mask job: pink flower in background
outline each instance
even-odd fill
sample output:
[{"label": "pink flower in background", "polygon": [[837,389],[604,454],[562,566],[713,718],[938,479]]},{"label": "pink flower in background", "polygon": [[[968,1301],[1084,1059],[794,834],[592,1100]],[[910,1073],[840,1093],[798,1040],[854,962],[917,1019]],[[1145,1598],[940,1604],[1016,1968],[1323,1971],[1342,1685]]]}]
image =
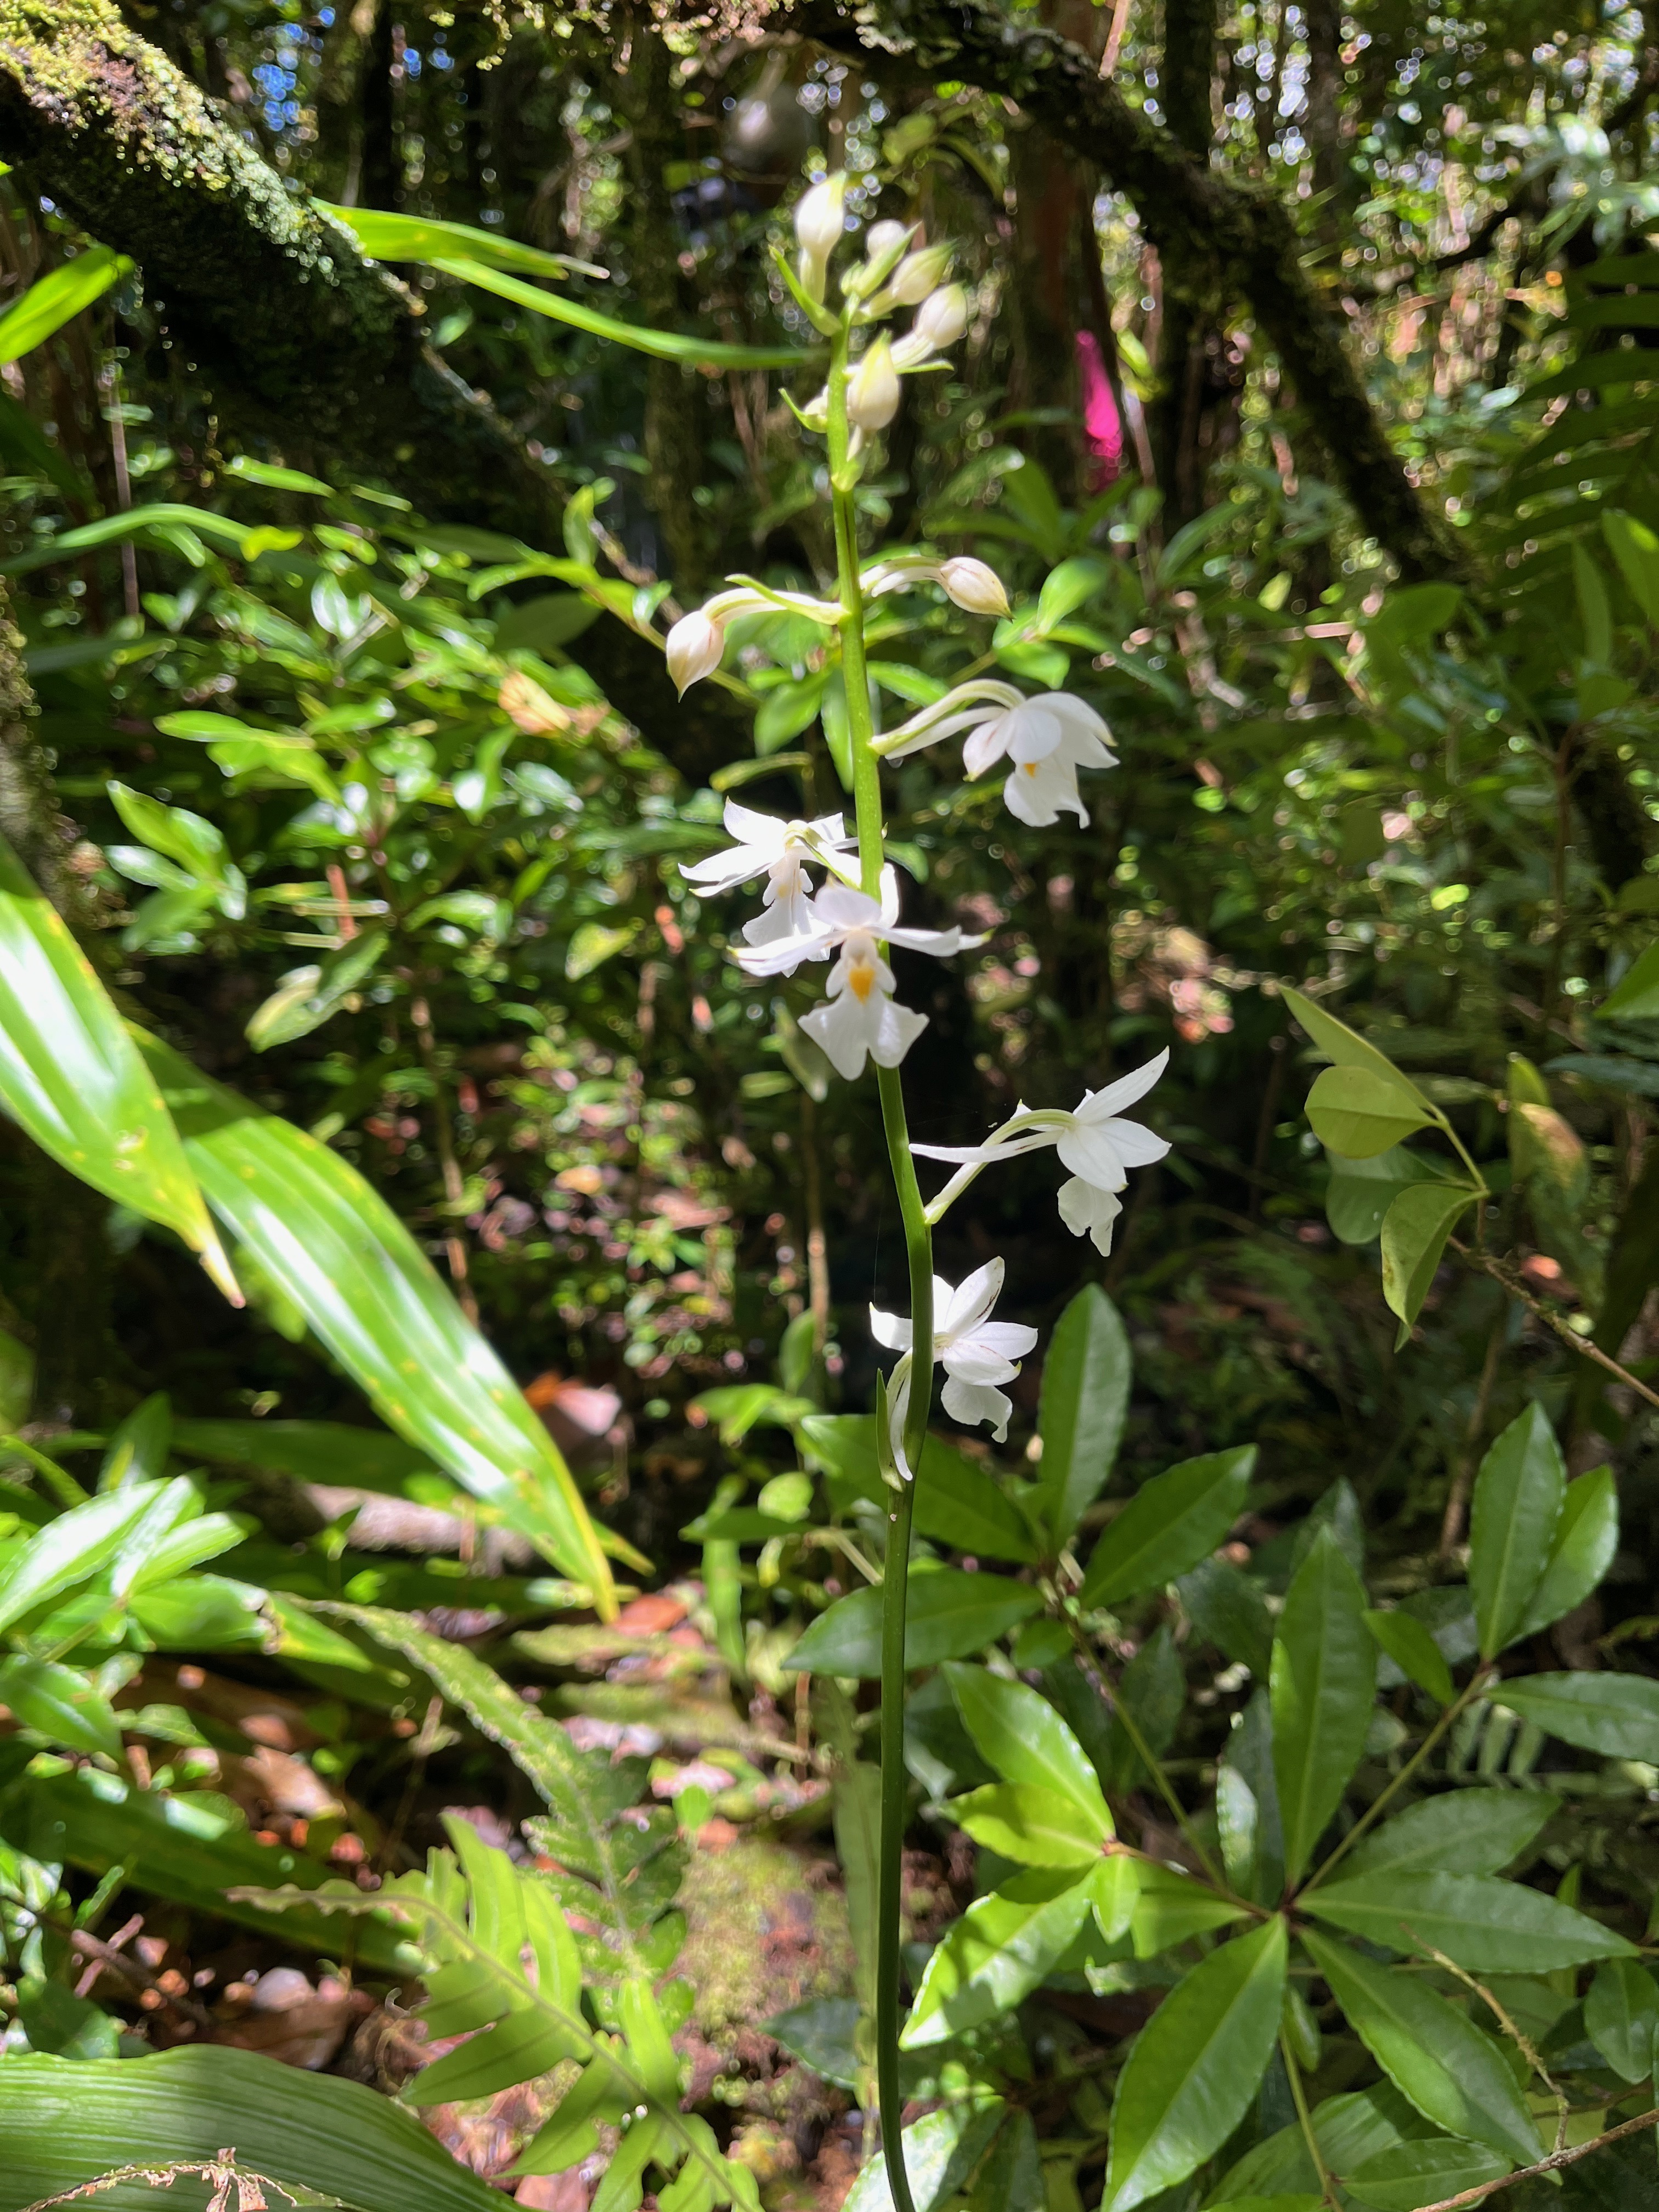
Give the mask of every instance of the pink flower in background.
[{"label": "pink flower in background", "polygon": [[1100,343],[1091,331],[1078,331],[1076,337],[1085,447],[1091,459],[1090,489],[1098,491],[1115,481],[1122,467],[1124,447],[1121,415],[1107,375]]}]

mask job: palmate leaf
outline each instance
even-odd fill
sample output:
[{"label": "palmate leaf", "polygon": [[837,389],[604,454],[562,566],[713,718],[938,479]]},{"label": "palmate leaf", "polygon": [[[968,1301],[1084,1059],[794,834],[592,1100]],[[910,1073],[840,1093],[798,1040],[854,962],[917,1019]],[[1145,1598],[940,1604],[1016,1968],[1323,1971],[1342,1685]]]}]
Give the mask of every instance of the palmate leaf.
[{"label": "palmate leaf", "polygon": [[69,928],[3,839],[0,839],[0,1105],[34,1142],[81,1181],[179,1235],[234,1301],[240,1299],[204,1197],[163,1097],[110,998]]},{"label": "palmate leaf", "polygon": [[507,1521],[567,1572],[587,1584],[604,1618],[616,1612],[611,1577],[596,1530],[561,1454],[491,1348],[469,1322],[400,1219],[347,1161],[303,1131],[216,1085],[158,1040],[141,1036],[139,1044],[179,1122],[188,1160],[215,1211],[304,1315],[312,1330],[363,1389],[382,1419],[476,1495],[499,1507]]},{"label": "palmate leaf", "polygon": [[493,2094],[574,2059],[584,2070],[514,2168],[515,2174],[558,2172],[598,2148],[598,2125],[635,2118],[601,2185],[612,2212],[635,2212],[652,2164],[664,2173],[658,2200],[672,2212],[703,2212],[725,2203],[760,2212],[756,2181],[746,2167],[726,2160],[706,2122],[680,2112],[678,2067],[650,1977],[630,1975],[615,2008],[621,2033],[597,2033],[584,2017],[581,1966],[575,1941],[548,1878],[521,1868],[453,1814],[444,1822],[453,1851],[432,1850],[426,1869],[387,1881],[372,1899],[342,1882],[312,1894],[282,1890],[240,1899],[270,1911],[291,1902],[356,1914],[378,1905],[408,1923],[424,1956],[428,2002],[420,2013],[433,2039],[465,2034],[470,2039],[416,2077],[410,2094],[422,2104]]}]

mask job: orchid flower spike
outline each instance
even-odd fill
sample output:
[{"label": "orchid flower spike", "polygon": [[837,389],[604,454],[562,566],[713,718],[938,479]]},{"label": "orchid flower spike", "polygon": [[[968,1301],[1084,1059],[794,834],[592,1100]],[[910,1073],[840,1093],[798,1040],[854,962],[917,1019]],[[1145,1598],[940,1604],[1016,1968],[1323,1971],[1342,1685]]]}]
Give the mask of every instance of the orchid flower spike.
[{"label": "orchid flower spike", "polygon": [[805,865],[812,860],[834,872],[837,855],[854,850],[855,841],[845,834],[842,815],[837,813],[810,821],[784,820],[746,808],[728,797],[723,822],[734,843],[699,863],[681,866],[681,874],[703,895],[719,895],[765,874],[764,911],[744,925],[743,935],[752,946],[805,933],[812,928],[811,883]]},{"label": "orchid flower spike", "polygon": [[962,685],[878,741],[877,750],[885,758],[900,758],[966,729],[963,763],[969,777],[976,778],[1006,756],[1012,769],[1004,785],[1004,801],[1017,818],[1035,828],[1054,825],[1062,811],[1072,811],[1085,827],[1090,818],[1077,787],[1079,769],[1115,766],[1106,723],[1085,702],[1066,692],[1052,692],[1031,700],[998,678],[977,678]]},{"label": "orchid flower spike", "polygon": [[896,881],[890,866],[883,871],[881,901],[839,884],[828,885],[811,903],[809,929],[735,954],[747,972],[761,975],[790,974],[805,961],[838,957],[826,981],[826,1001],[805,1017],[801,1024],[845,1079],[854,1080],[862,1075],[867,1057],[884,1068],[897,1066],[927,1024],[927,1018],[894,1001],[895,978],[881,953],[883,941],[945,958],[984,942],[981,937],[966,937],[955,927],[943,932],[899,927]]},{"label": "orchid flower spike", "polygon": [[[940,1401],[947,1415],[966,1426],[988,1423],[998,1443],[1006,1440],[1012,1402],[998,1386],[1018,1374],[1018,1362],[1036,1346],[1038,1332],[1030,1327],[994,1322],[988,1317],[1004,1284],[1005,1263],[999,1257],[975,1272],[957,1286],[934,1277],[932,1358],[946,1371]],[[915,1355],[912,1322],[872,1307],[872,1332],[879,1346],[902,1352],[889,1382],[889,1419],[894,1458],[903,1478],[913,1479],[902,1445]]]},{"label": "orchid flower spike", "polygon": [[1154,1164],[1166,1156],[1171,1146],[1140,1123],[1121,1118],[1122,1109],[1146,1096],[1162,1076],[1170,1059],[1166,1049],[1139,1069],[1095,1092],[1085,1092],[1076,1110],[1019,1109],[980,1146],[956,1147],[912,1145],[915,1157],[954,1164],[958,1170],[926,1210],[929,1224],[935,1224],[984,1168],[1052,1145],[1072,1175],[1057,1194],[1060,1217],[1073,1235],[1089,1234],[1102,1254],[1110,1253],[1115,1223],[1122,1207],[1117,1194],[1126,1186],[1129,1169]]}]

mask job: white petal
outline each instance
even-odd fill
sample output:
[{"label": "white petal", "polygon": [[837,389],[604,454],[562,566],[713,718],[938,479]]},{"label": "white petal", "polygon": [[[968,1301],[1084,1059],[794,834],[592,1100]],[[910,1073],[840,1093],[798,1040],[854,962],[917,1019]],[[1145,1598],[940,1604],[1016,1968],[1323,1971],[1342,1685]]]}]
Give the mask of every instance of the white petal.
[{"label": "white petal", "polygon": [[1040,1332],[1027,1325],[987,1321],[981,1323],[959,1348],[994,1358],[1017,1360],[1025,1358],[1035,1349]]},{"label": "white petal", "polygon": [[775,857],[785,850],[787,824],[779,818],[746,807],[730,797],[725,802],[724,824],[736,842],[765,851]]},{"label": "white petal", "polygon": [[963,949],[970,949],[986,941],[983,936],[963,938],[958,927],[953,926],[943,931],[900,927],[889,926],[884,933],[889,941],[903,948],[943,958],[955,957]]},{"label": "white petal", "polygon": [[969,1334],[988,1316],[1001,1291],[1006,1273],[1005,1263],[1000,1255],[971,1273],[954,1291],[943,1285],[948,1294],[941,1303],[937,1297],[933,1327],[936,1345],[941,1348]]},{"label": "white petal", "polygon": [[1053,1125],[1016,1133],[1005,1138],[994,1133],[980,1146],[960,1147],[939,1146],[913,1143],[910,1149],[915,1157],[956,1164],[989,1164],[1053,1145],[1060,1132]]},{"label": "white petal", "polygon": [[970,1384],[994,1384],[1009,1381],[1018,1372],[1018,1363],[980,1350],[977,1338],[952,1346],[945,1355],[942,1362],[946,1372]]},{"label": "white petal", "polygon": [[1066,692],[1059,692],[1044,696],[1042,707],[1060,720],[1068,737],[1087,737],[1103,744],[1109,740],[1109,728],[1096,709],[1075,695]]},{"label": "white petal", "polygon": [[882,930],[882,912],[877,901],[860,891],[842,884],[828,883],[816,902],[821,924],[840,933],[860,929],[878,935]]},{"label": "white petal", "polygon": [[1164,1158],[1170,1150],[1170,1144],[1139,1123],[1127,1120],[1115,1120],[1105,1125],[1115,1149],[1126,1166],[1132,1168],[1151,1164]]},{"label": "white petal", "polygon": [[733,889],[769,868],[773,855],[751,845],[738,845],[726,849],[696,864],[681,864],[681,875],[712,896]]},{"label": "white petal", "polygon": [[879,1025],[879,1000],[876,1004],[872,1019],[871,1002],[860,1000],[854,993],[843,992],[802,1017],[801,1027],[819,1045],[843,1079],[854,1081],[861,1076]]},{"label": "white petal", "polygon": [[897,921],[899,912],[899,897],[896,872],[891,863],[883,865],[880,878],[880,920],[884,933],[888,933]]},{"label": "white petal", "polygon": [[1097,1122],[1118,1114],[1146,1095],[1161,1078],[1167,1066],[1170,1055],[1167,1048],[1139,1068],[1092,1093],[1086,1093],[1077,1111],[1079,1119]]},{"label": "white petal", "polygon": [[763,942],[732,955],[747,973],[757,975],[788,975],[804,962],[827,960],[836,942],[833,934],[816,927],[807,932],[769,943]]},{"label": "white petal", "polygon": [[1066,731],[1060,718],[1047,710],[1050,702],[1046,700],[1041,703],[1031,702],[1019,708],[1008,719],[1007,751],[1015,763],[1024,765],[1046,758],[1060,746]]},{"label": "white petal", "polygon": [[889,1381],[888,1410],[890,1442],[894,1461],[903,1480],[915,1479],[904,1452],[903,1434],[909,1405],[912,1358],[908,1352],[894,1369]]},{"label": "white petal", "polygon": [[1077,787],[1075,769],[1059,750],[1038,761],[1017,765],[1004,786],[1004,802],[1017,818],[1034,827],[1053,826],[1061,811],[1072,811],[1085,827],[1090,819]]},{"label": "white petal", "polygon": [[963,770],[971,778],[980,776],[1006,750],[1011,713],[1002,713],[981,720],[963,744]]},{"label": "white petal", "polygon": [[1117,1123],[1098,1126],[1077,1122],[1061,1133],[1057,1148],[1061,1164],[1071,1172],[1104,1191],[1121,1189],[1127,1181],[1127,1168],[1113,1139]]},{"label": "white petal", "polygon": [[1090,1234],[1102,1255],[1110,1254],[1115,1224],[1122,1209],[1119,1198],[1078,1177],[1062,1185],[1058,1194],[1058,1206],[1063,1222],[1074,1236]]},{"label": "white petal", "polygon": [[901,1005],[884,994],[880,998],[880,1017],[878,1032],[870,1046],[871,1056],[879,1066],[891,1068],[900,1066],[915,1040],[928,1025],[928,1018]]},{"label": "white petal", "polygon": [[947,1414],[963,1425],[991,1425],[996,1442],[1006,1441],[1008,1422],[1012,1412],[1012,1401],[1001,1392],[993,1388],[961,1382],[954,1377],[947,1377],[941,1395],[943,1407]]},{"label": "white petal", "polygon": [[911,1321],[878,1310],[872,1305],[870,1309],[871,1334],[878,1344],[890,1350],[908,1351],[911,1347],[913,1334]]}]

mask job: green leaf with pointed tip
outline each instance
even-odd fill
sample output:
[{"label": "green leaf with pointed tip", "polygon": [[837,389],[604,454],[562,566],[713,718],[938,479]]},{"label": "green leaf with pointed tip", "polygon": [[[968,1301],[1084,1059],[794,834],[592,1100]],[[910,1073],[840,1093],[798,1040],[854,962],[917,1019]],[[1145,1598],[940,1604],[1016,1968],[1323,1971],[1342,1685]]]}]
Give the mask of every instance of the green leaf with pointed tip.
[{"label": "green leaf with pointed tip", "polygon": [[975,1902],[950,1928],[932,1954],[900,2043],[908,2051],[938,2043],[1012,2010],[1041,1983],[1070,1947],[1093,1906],[1090,1880],[1071,1871],[1039,1869],[1016,1877]]},{"label": "green leaf with pointed tip", "polygon": [[1516,1639],[1552,1554],[1566,1488],[1565,1466],[1548,1418],[1535,1401],[1504,1430],[1483,1458],[1473,1493],[1468,1583],[1474,1597],[1481,1656],[1492,1658]]},{"label": "green leaf with pointed tip", "polygon": [[1379,1965],[1348,1947],[1309,1932],[1303,1938],[1305,1948],[1355,2032],[1395,2086],[1425,2118],[1447,2132],[1482,2142],[1521,2164],[1530,2164],[1541,2154],[1539,2135],[1500,2048],[1418,1977]]},{"label": "green leaf with pointed tip", "polygon": [[[1036,1562],[1038,1549],[1030,1528],[1014,1503],[982,1469],[954,1447],[931,1435],[925,1443],[914,1507],[915,1531],[963,1553],[1029,1564]],[[811,1414],[796,1418],[801,1444],[860,1496],[882,1504],[889,1496],[878,1462],[875,1422],[872,1416]]]},{"label": "green leaf with pointed tip", "polygon": [[1302,1901],[1310,1914],[1405,1956],[1431,1947],[1471,1972],[1543,1974],[1604,1958],[1635,1956],[1634,1946],[1589,1917],[1524,1884],[1483,1875],[1396,1867],[1305,1890]]},{"label": "green leaf with pointed tip", "polygon": [[1549,1626],[1580,1605],[1597,1587],[1610,1568],[1619,1543],[1619,1514],[1617,1491],[1612,1470],[1605,1466],[1581,1475],[1566,1486],[1549,1558],[1512,1640],[1517,1642]]},{"label": "green leaf with pointed tip", "polygon": [[1456,1692],[1449,1666],[1427,1630],[1414,1617],[1400,1611],[1366,1610],[1364,1621],[1380,1648],[1404,1675],[1443,1706],[1451,1703]]},{"label": "green leaf with pointed tip", "polygon": [[228,1296],[235,1287],[200,1188],[162,1097],[110,997],[64,921],[0,838],[0,1105],[34,1142],[81,1181],[172,1231],[196,1252]]},{"label": "green leaf with pointed tip", "polygon": [[161,1497],[165,1485],[152,1482],[137,1484],[91,1498],[47,1522],[0,1566],[0,1629],[6,1629],[50,1599],[98,1574],[122,1549]]},{"label": "green leaf with pointed tip", "polygon": [[1276,2045],[1288,1963],[1285,1922],[1277,1917],[1215,1950],[1177,1984],[1136,2038],[1120,2079],[1113,2110],[1110,2157],[1102,2212],[1124,2212],[1183,2180],[1225,2142],[1248,2111]]},{"label": "green leaf with pointed tip", "polygon": [[119,1759],[122,1747],[118,1725],[108,1702],[83,1674],[66,1666],[16,1653],[0,1664],[0,1703],[9,1707],[19,1723],[65,1749]]},{"label": "green leaf with pointed tip", "polygon": [[0,318],[0,363],[12,363],[40,344],[129,273],[135,266],[131,260],[101,245],[87,248],[36,280]]},{"label": "green leaf with pointed tip", "polygon": [[1402,1323],[1401,1339],[1416,1319],[1431,1285],[1453,1226],[1478,1194],[1468,1186],[1420,1182],[1399,1192],[1383,1218],[1381,1231],[1382,1282],[1385,1302]]},{"label": "green leaf with pointed tip", "polygon": [[1334,1236],[1344,1243],[1364,1246],[1378,1237],[1388,1208],[1401,1190],[1418,1183],[1438,1180],[1433,1163],[1397,1146],[1368,1158],[1348,1158],[1332,1152],[1327,1154],[1330,1172],[1325,1196],[1326,1217]]},{"label": "green leaf with pointed tip", "polygon": [[1659,1681],[1649,1677],[1609,1673],[1572,1672],[1526,1676],[1493,1685],[1492,1698],[1559,1741],[1607,1756],[1659,1765]]},{"label": "green leaf with pointed tip", "polygon": [[1294,1886],[1305,1869],[1358,1761],[1370,1719],[1375,1686],[1375,1647],[1364,1618],[1365,1594],[1328,1527],[1322,1528],[1290,1585],[1275,1636],[1271,1675],[1273,1766],[1278,1786],[1287,1881]]},{"label": "green leaf with pointed tip", "polygon": [[1181,1463],[1146,1483],[1102,1534],[1091,1555],[1079,1595],[1085,1606],[1112,1605],[1179,1578],[1218,1549],[1243,1509],[1256,1458],[1256,1447],[1250,1445],[1206,1455]]},{"label": "green leaf with pointed tip", "polygon": [[1371,2212],[1415,2212],[1422,2205],[1437,2203],[1496,2179],[1512,2169],[1513,2160],[1480,2143],[1455,2139],[1437,2138],[1403,2143],[1377,2155],[1343,2178],[1346,2196]]},{"label": "green leaf with pointed tip", "polygon": [[143,1051],[177,1116],[190,1161],[215,1211],[304,1315],[313,1332],[360,1386],[382,1419],[473,1493],[499,1507],[507,1521],[566,1572],[588,1585],[604,1617],[616,1610],[611,1576],[595,1528],[560,1452],[490,1347],[465,1316],[404,1224],[358,1172],[325,1144],[213,1082],[156,1039],[141,1038]]},{"label": "green leaf with pointed tip", "polygon": [[1602,1018],[1627,1021],[1650,1020],[1659,1015],[1659,940],[1644,949],[1598,1011]]},{"label": "green leaf with pointed tip", "polygon": [[[912,1573],[908,1596],[905,1661],[907,1668],[931,1666],[978,1652],[1022,1621],[1044,1610],[1041,1591],[1002,1576],[947,1569]],[[871,1586],[837,1601],[814,1621],[782,1663],[786,1669],[874,1680],[881,1672],[882,1589]]]},{"label": "green leaf with pointed tip", "polygon": [[1115,1831],[1097,1776],[1073,1733],[1046,1699],[1024,1684],[1009,1681],[981,1668],[949,1663],[945,1670],[963,1721],[983,1759],[1008,1783],[1054,1794],[1070,1802],[1096,1844],[1113,1837]]},{"label": "green leaf with pointed tip", "polygon": [[1615,2073],[1630,2083],[1645,2081],[1656,2069],[1656,2035],[1659,2033],[1659,1992],[1648,1966],[1634,1959],[1619,1958],[1599,1966],[1584,2002],[1584,2032]]},{"label": "green leaf with pointed tip", "polygon": [[1425,1095],[1376,1048],[1302,992],[1285,986],[1280,994],[1302,1027],[1334,1066],[1362,1070],[1385,1082],[1391,1083],[1412,1097],[1428,1121],[1437,1121],[1440,1117]]},{"label": "green leaf with pointed tip", "polygon": [[1497,1875],[1510,1865],[1559,1808],[1559,1799],[1540,1791],[1472,1787],[1425,1800],[1385,1823],[1356,1847],[1345,1861],[1345,1880],[1361,1875],[1440,1870],[1463,1875]]},{"label": "green leaf with pointed tip", "polygon": [[1317,1138],[1333,1152],[1355,1161],[1370,1159],[1390,1151],[1420,1128],[1432,1125],[1431,1116],[1401,1080],[1364,1067],[1332,1066],[1320,1073],[1309,1095],[1304,1111]]},{"label": "green leaf with pointed tip", "polygon": [[811,357],[804,349],[789,345],[750,347],[624,322],[566,296],[547,291],[466,255],[443,254],[421,258],[443,273],[507,300],[521,308],[658,358],[698,367],[742,370],[793,367]]},{"label": "green leaf with pointed tip", "polygon": [[[1000,2128],[1005,2108],[1000,2099],[951,2103],[904,2128],[902,2139],[906,2174],[915,2212],[930,2212],[957,2196]],[[884,2160],[878,2155],[866,2162],[844,2203],[841,2212],[892,2212],[892,2195]]]},{"label": "green leaf with pointed tip", "polygon": [[1127,1413],[1132,1376],[1131,1354],[1124,1326],[1112,1302],[1097,1285],[1089,1285],[1069,1303],[1055,1326],[1042,1370],[1039,1425],[1043,1447],[1040,1472],[1042,1512],[1057,1547],[1066,1542],[1112,1471]]}]

